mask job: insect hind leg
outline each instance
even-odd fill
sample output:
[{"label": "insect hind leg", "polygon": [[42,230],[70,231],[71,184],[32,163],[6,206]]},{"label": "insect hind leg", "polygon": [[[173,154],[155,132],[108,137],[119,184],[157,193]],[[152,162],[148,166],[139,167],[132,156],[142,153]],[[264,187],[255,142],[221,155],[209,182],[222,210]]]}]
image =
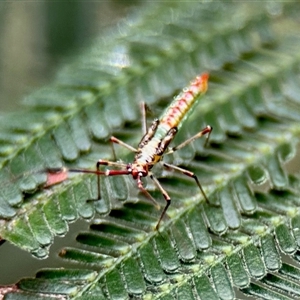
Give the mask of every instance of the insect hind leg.
[{"label": "insect hind leg", "polygon": [[206,140],[204,146],[205,147],[207,146],[210,136],[211,133],[213,129],[210,125],[207,126],[195,135],[191,137],[182,143],[174,147],[170,148],[170,150],[165,154],[170,154],[184,147],[192,142],[197,139],[207,134]]},{"label": "insect hind leg", "polygon": [[144,136],[147,132],[147,119],[146,114],[147,106],[145,102],[143,100],[140,105],[141,115],[142,131],[142,132]]},{"label": "insect hind leg", "polygon": [[113,154],[113,159],[116,160],[117,160],[115,151],[114,146],[114,144],[118,144],[128,149],[133,152],[137,152],[137,149],[136,149],[130,145],[117,138],[113,136],[111,136],[110,139],[112,152]]}]

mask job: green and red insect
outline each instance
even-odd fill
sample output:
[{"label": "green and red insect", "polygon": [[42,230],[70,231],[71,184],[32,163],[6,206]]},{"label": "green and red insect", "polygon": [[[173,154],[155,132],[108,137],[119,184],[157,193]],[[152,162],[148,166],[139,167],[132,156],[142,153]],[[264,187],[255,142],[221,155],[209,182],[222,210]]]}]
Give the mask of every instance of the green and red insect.
[{"label": "green and red insect", "polygon": [[[178,171],[194,179],[200,190],[204,198],[208,200],[197,177],[194,173],[177,166],[166,163],[162,161],[163,156],[182,148],[196,139],[206,134],[208,139],[212,130],[212,126],[207,126],[189,139],[174,147],[169,147],[169,145],[174,138],[180,127],[200,98],[207,90],[209,74],[204,73],[193,80],[188,87],[184,88],[180,94],[176,96],[170,105],[165,111],[160,119],[155,119],[147,130],[146,121],[145,104],[142,105],[143,125],[144,134],[136,149],[113,136],[110,138],[110,142],[118,144],[136,153],[133,162],[125,164],[123,163],[99,159],[96,165],[96,170],[76,169],[64,169],[61,173],[61,178],[49,175],[47,185],[49,186],[62,180],[67,172],[89,173],[98,175],[98,196],[96,200],[101,200],[100,185],[100,176],[131,175],[134,180],[136,180],[138,188],[152,201],[159,207],[156,201],[144,187],[141,178],[148,176],[152,179],[154,183],[162,193],[166,201],[166,204],[157,223],[156,228],[158,230],[161,222],[171,202],[171,198],[161,185],[158,180],[151,171],[154,165],[161,162],[164,167]],[[121,169],[107,169],[101,172],[100,167],[103,166],[113,166]]]}]

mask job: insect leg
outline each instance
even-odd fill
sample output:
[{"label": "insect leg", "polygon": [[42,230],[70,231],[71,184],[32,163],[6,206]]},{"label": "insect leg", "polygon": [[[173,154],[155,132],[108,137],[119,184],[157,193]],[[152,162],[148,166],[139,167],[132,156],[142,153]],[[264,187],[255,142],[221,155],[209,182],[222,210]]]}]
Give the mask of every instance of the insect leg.
[{"label": "insect leg", "polygon": [[202,130],[195,135],[185,141],[177,146],[171,148],[166,154],[169,154],[174,152],[184,147],[190,143],[206,134],[208,134],[206,138],[206,141],[204,146],[206,146],[208,142],[209,138],[213,128],[212,127],[208,125]]},{"label": "insect leg", "polygon": [[196,175],[192,172],[177,166],[171,164],[165,163],[163,161],[163,166],[167,168],[169,168],[180,172],[194,179],[200,190],[204,198],[208,203],[209,201]]},{"label": "insect leg", "polygon": [[[109,176],[124,175],[129,175],[130,173],[130,171],[126,170],[107,170],[104,172],[101,172],[102,173],[104,173],[105,176]],[[98,199],[95,199],[95,201],[96,201],[101,199],[100,186],[100,175],[100,171],[97,172],[99,172],[97,177],[98,181],[97,180],[98,184]]]},{"label": "insect leg", "polygon": [[145,135],[147,131],[147,125],[146,110],[146,104],[143,100],[140,105],[141,113],[141,118],[143,119],[141,119],[143,135]]},{"label": "insect leg", "polygon": [[111,165],[121,167],[126,167],[126,164],[125,164],[103,160],[99,160],[96,165],[96,170],[74,168],[66,169],[68,168],[63,168],[60,170],[56,169],[48,170],[48,176],[47,183],[44,185],[47,187],[51,186],[55,184],[63,181],[67,178],[67,174],[70,173],[79,173],[92,174],[97,175],[97,182],[98,194],[97,199],[89,199],[89,201],[96,201],[101,199],[100,184],[100,176],[102,175],[106,176],[127,175],[131,174],[131,172],[126,168],[127,169],[115,170],[110,170],[108,169],[104,171],[101,171],[100,168],[101,165]]},{"label": "insect leg", "polygon": [[[100,170],[101,165],[107,166],[111,166],[126,167],[126,164],[121,163],[117,162],[107,161],[109,160],[105,160],[99,159],[96,164],[97,176],[97,182],[98,196],[96,200],[100,200],[101,198],[100,180],[100,176],[102,172]],[[111,173],[113,170],[108,170],[104,172],[106,176],[117,175],[118,175],[117,173],[119,172]],[[114,170],[116,171],[124,171],[122,170]],[[124,173],[120,174],[121,175]]]},{"label": "insect leg", "polygon": [[171,203],[171,199],[167,192],[164,189],[161,185],[159,181],[152,175],[154,174],[150,174],[150,178],[154,181],[155,184],[159,189],[163,195],[166,201],[166,204],[160,217],[155,229],[158,230],[161,222],[167,210]]},{"label": "insect leg", "polygon": [[137,182],[138,187],[144,194],[147,198],[153,202],[157,209],[160,209],[160,206],[156,201],[151,195],[144,187],[140,177],[138,177]]},{"label": "insect leg", "polygon": [[128,149],[133,152],[137,152],[137,149],[136,149],[130,145],[113,136],[111,136],[110,139],[112,150],[114,160],[116,160],[116,156],[114,147],[114,143],[117,144],[118,144]]},{"label": "insect leg", "polygon": [[[120,145],[128,149],[133,152],[137,152],[137,149],[136,149],[130,145],[120,140],[113,136],[111,136],[110,141],[111,143],[113,156],[116,161],[116,157],[114,148],[113,144],[115,143]],[[142,128],[143,134],[144,136],[147,132],[147,128],[146,111],[146,103],[144,102],[142,102],[140,106],[141,111],[142,123]]]}]

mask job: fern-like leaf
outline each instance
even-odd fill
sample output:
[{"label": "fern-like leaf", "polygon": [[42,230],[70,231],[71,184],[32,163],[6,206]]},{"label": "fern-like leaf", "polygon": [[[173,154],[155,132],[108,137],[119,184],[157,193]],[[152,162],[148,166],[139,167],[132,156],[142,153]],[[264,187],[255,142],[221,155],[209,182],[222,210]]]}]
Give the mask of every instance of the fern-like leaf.
[{"label": "fern-like leaf", "polygon": [[[291,299],[290,295],[299,297],[299,267],[283,262],[283,256],[290,256],[293,262],[299,260],[299,209],[300,179],[296,172],[289,174],[285,168],[285,163],[295,156],[300,131],[299,88],[299,37],[273,33],[278,18],[272,17],[272,5],[232,4],[212,3],[200,5],[175,3],[146,5],[132,21],[122,25],[122,32],[116,32],[97,42],[72,64],[64,68],[51,85],[26,98],[27,111],[0,119],[3,138],[0,147],[2,169],[0,174],[2,186],[0,193],[1,237],[41,258],[46,257],[54,236],[66,234],[69,223],[82,218],[91,221],[89,229],[78,233],[76,238],[77,246],[65,247],[59,254],[62,259],[75,267],[62,269],[47,268],[39,272],[35,278],[23,279],[6,294],[6,299],[32,298],[51,299],[58,296],[82,299],[150,298],[163,299],[234,299],[237,288],[244,294],[266,299]],[[93,168],[98,158],[111,158],[111,151],[105,140],[112,134],[135,146],[140,136],[138,103],[142,98],[158,113],[167,105],[171,96],[197,74],[205,70],[211,72],[209,91],[183,126],[175,143],[179,143],[194,134],[207,123],[214,127],[210,147],[204,148],[201,140],[175,153],[172,160],[197,174],[211,202],[205,204],[194,183],[182,176],[171,172],[162,172],[160,181],[174,199],[159,233],[153,230],[160,214],[149,201],[140,196],[128,178],[101,178],[103,200],[95,202],[85,201],[96,197],[96,177],[86,175],[77,175],[62,183],[45,191],[41,188],[47,179],[43,172],[32,172],[46,168],[59,168],[64,165]],[[292,17],[297,4],[280,4],[284,24],[286,16]],[[164,201],[154,187],[148,184],[147,188],[163,206]],[[270,188],[261,191],[254,186],[266,182]],[[117,155],[127,160],[125,152],[119,151]],[[170,10],[175,17],[170,21]]]}]

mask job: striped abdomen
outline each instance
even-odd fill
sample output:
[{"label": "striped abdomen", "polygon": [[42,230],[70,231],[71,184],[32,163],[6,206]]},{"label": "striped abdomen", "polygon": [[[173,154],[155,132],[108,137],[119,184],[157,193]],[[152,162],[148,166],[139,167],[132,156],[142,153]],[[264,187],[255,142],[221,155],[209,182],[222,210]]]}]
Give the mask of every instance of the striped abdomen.
[{"label": "striped abdomen", "polygon": [[200,76],[198,76],[177,96],[166,110],[160,119],[160,120],[155,119],[151,126],[140,142],[138,147],[138,151],[135,157],[132,167],[133,169],[146,170],[151,169],[153,165],[159,161],[173,139],[174,138],[181,123],[191,110],[200,95],[206,92],[208,83],[209,74],[205,73]]},{"label": "striped abdomen", "polygon": [[184,88],[182,92],[177,96],[175,97],[173,101],[167,109],[162,116],[160,120],[159,126],[167,130],[176,127],[180,128],[180,124],[190,111],[200,95],[205,93],[207,89],[209,74],[205,73],[199,76],[198,76],[192,81],[188,87]]}]

